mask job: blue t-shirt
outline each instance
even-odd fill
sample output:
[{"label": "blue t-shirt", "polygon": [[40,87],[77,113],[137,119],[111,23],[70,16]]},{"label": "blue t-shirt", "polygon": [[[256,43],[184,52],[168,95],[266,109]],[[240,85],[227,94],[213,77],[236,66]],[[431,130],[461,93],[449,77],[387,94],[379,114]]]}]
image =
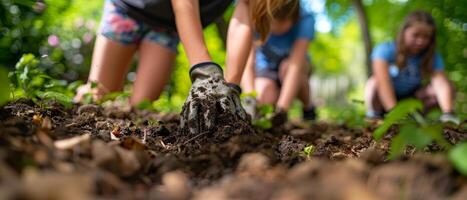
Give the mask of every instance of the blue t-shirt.
[{"label": "blue t-shirt", "polygon": [[278,66],[281,60],[289,55],[295,41],[301,39],[314,40],[314,22],[315,22],[312,10],[311,9],[311,0],[300,0],[300,17],[297,23],[292,26],[290,30],[283,34],[277,35],[271,34],[266,42],[261,46],[256,49],[256,69],[258,70],[266,68],[272,70],[278,70]]},{"label": "blue t-shirt", "polygon": [[[407,66],[401,70],[396,66],[396,52],[397,50],[395,42],[387,42],[379,45],[374,48],[372,52],[371,59],[374,60],[380,59],[385,61],[389,63],[389,73],[391,77],[396,96],[401,97],[408,96],[412,95],[415,90],[420,86],[422,79],[420,67],[424,55],[421,54],[407,58]],[[432,66],[434,71],[443,71],[444,69],[443,59],[438,52],[435,52],[433,66]]]}]

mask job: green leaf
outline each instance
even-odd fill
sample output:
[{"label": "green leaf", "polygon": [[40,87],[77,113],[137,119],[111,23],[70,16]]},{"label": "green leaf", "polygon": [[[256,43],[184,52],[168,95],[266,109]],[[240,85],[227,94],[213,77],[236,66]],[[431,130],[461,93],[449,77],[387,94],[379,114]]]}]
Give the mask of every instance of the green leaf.
[{"label": "green leaf", "polygon": [[0,106],[9,101],[10,97],[11,90],[10,89],[10,84],[7,71],[5,69],[1,68],[0,69]]},{"label": "green leaf", "polygon": [[39,63],[39,62],[35,57],[33,54],[24,54],[16,64],[15,68],[17,69],[15,70],[22,71],[25,67],[36,68]]},{"label": "green leaf", "polygon": [[81,80],[78,80],[73,82],[69,84],[68,83],[67,90],[73,93],[75,93],[78,87],[84,84],[85,83]]},{"label": "green leaf", "polygon": [[256,91],[252,91],[254,92],[244,93],[240,94],[240,98],[242,99],[247,97],[251,97],[256,98],[257,96],[257,92]]},{"label": "green leaf", "polygon": [[263,118],[255,119],[252,121],[253,126],[263,129],[270,129],[272,127],[272,123],[269,119],[262,117]]},{"label": "green leaf", "polygon": [[47,91],[49,92],[39,92],[38,95],[40,98],[47,99],[53,99],[57,101],[63,105],[67,107],[71,107],[72,105],[72,98],[64,94],[52,91]]},{"label": "green leaf", "polygon": [[423,105],[421,101],[414,99],[408,99],[399,102],[385,117],[385,119],[382,125],[376,129],[373,135],[373,136],[377,141],[381,139],[386,132],[392,125],[405,118],[409,114],[423,109]]},{"label": "green leaf", "polygon": [[115,99],[123,94],[123,92],[122,92],[116,91],[118,92],[111,92],[104,95],[104,97],[99,100],[99,102],[103,103],[101,102],[111,101],[115,100]]},{"label": "green leaf", "polygon": [[266,115],[272,114],[274,111],[274,106],[269,104],[264,104],[266,105],[260,105],[258,109],[260,114],[261,115],[265,116]]},{"label": "green leaf", "polygon": [[136,108],[143,110],[151,110],[153,109],[153,105],[151,101],[147,100],[145,100],[137,104]]},{"label": "green leaf", "polygon": [[447,149],[453,148],[452,147],[452,146],[446,139],[443,135],[442,128],[443,130],[442,125],[438,124],[433,124],[435,125],[431,125],[425,126],[422,128],[425,133],[429,134],[432,139],[436,141],[436,143],[442,146]]},{"label": "green leaf", "polygon": [[467,176],[467,142],[464,142],[457,145],[450,151],[448,155],[449,159],[454,166],[457,171],[458,171],[465,176]]},{"label": "green leaf", "polygon": [[401,134],[398,134],[392,139],[391,144],[389,155],[389,159],[394,159],[401,155],[406,146],[406,142]]},{"label": "green leaf", "polygon": [[306,146],[303,150],[303,154],[307,156],[311,156],[314,152],[315,151],[315,147],[313,145],[310,145]]},{"label": "green leaf", "polygon": [[91,81],[91,89],[93,89],[97,88],[98,84],[98,83],[93,81],[92,83]]},{"label": "green leaf", "polygon": [[430,133],[426,130],[423,128],[415,127],[417,126],[410,124],[412,125],[407,125],[402,127],[400,133],[400,134],[407,144],[412,145],[416,148],[420,150],[427,146],[433,139]]},{"label": "green leaf", "polygon": [[67,81],[63,80],[61,80],[51,79],[49,83],[47,83],[44,87],[45,89],[56,88],[65,88],[67,85]]}]

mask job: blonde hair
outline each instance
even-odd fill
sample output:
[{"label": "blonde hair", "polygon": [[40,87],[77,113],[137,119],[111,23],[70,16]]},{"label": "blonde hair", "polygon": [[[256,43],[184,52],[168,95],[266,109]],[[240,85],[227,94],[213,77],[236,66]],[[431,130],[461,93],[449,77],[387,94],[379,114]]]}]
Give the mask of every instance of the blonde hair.
[{"label": "blonde hair", "polygon": [[[271,20],[276,18],[281,19],[287,19],[289,18],[295,21],[298,20],[299,12],[299,0],[249,0],[249,7],[250,19],[252,20],[253,26],[260,37],[260,41],[263,42],[267,39],[270,29]],[[285,13],[286,9],[290,11],[286,15]]]},{"label": "blonde hair", "polygon": [[429,46],[423,51],[424,54],[422,58],[421,65],[421,70],[423,75],[430,75],[432,72],[432,67],[433,65],[436,46],[436,27],[435,22],[432,16],[428,13],[424,11],[414,11],[407,16],[398,34],[396,42],[397,49],[396,56],[396,63],[399,68],[402,69],[406,66],[407,62],[408,55],[407,48],[404,41],[404,33],[406,29],[418,23],[423,23],[428,25],[433,28],[433,33],[431,37]]}]

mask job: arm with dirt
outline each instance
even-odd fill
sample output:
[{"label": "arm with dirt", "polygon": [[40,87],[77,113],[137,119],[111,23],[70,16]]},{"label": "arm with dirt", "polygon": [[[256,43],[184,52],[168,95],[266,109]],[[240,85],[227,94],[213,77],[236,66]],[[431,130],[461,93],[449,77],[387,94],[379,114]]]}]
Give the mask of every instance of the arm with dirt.
[{"label": "arm with dirt", "polygon": [[190,77],[192,84],[189,94],[183,106],[181,116],[181,126],[182,132],[188,132],[192,134],[199,134],[213,131],[218,127],[223,125],[222,122],[237,121],[247,121],[247,116],[241,105],[239,96],[241,92],[240,88],[237,84],[228,83],[224,80],[222,68],[217,64],[213,62],[210,56],[205,43],[202,30],[201,19],[199,11],[199,1],[172,0],[173,7],[176,20],[177,29],[191,65],[190,73]]},{"label": "arm with dirt", "polygon": [[382,103],[385,110],[388,111],[392,109],[397,103],[396,95],[395,92],[389,73],[388,68],[389,70],[389,65],[387,61],[381,60],[377,60],[373,61],[373,67],[374,75],[376,79],[377,89],[377,94],[381,100]]}]

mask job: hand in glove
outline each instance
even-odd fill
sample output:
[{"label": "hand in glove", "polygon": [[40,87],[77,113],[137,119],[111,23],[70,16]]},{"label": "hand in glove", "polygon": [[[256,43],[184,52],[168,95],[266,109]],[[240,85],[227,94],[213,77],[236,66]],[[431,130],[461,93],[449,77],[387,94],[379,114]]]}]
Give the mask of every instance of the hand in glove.
[{"label": "hand in glove", "polygon": [[241,105],[239,96],[241,92],[239,85],[228,83],[223,79],[223,72],[220,66],[215,63],[207,62],[195,65],[191,68],[190,73],[192,84],[188,97],[183,106],[181,116],[181,129],[184,131],[188,130],[191,134],[198,134],[206,131],[210,131],[217,126],[221,126],[223,122],[231,123],[231,120],[242,120],[247,121],[248,119],[247,115]]},{"label": "hand in glove", "polygon": [[252,96],[246,96],[241,100],[242,104],[243,108],[244,108],[247,114],[249,114],[252,119],[254,119],[256,116],[256,112],[257,100]]}]

